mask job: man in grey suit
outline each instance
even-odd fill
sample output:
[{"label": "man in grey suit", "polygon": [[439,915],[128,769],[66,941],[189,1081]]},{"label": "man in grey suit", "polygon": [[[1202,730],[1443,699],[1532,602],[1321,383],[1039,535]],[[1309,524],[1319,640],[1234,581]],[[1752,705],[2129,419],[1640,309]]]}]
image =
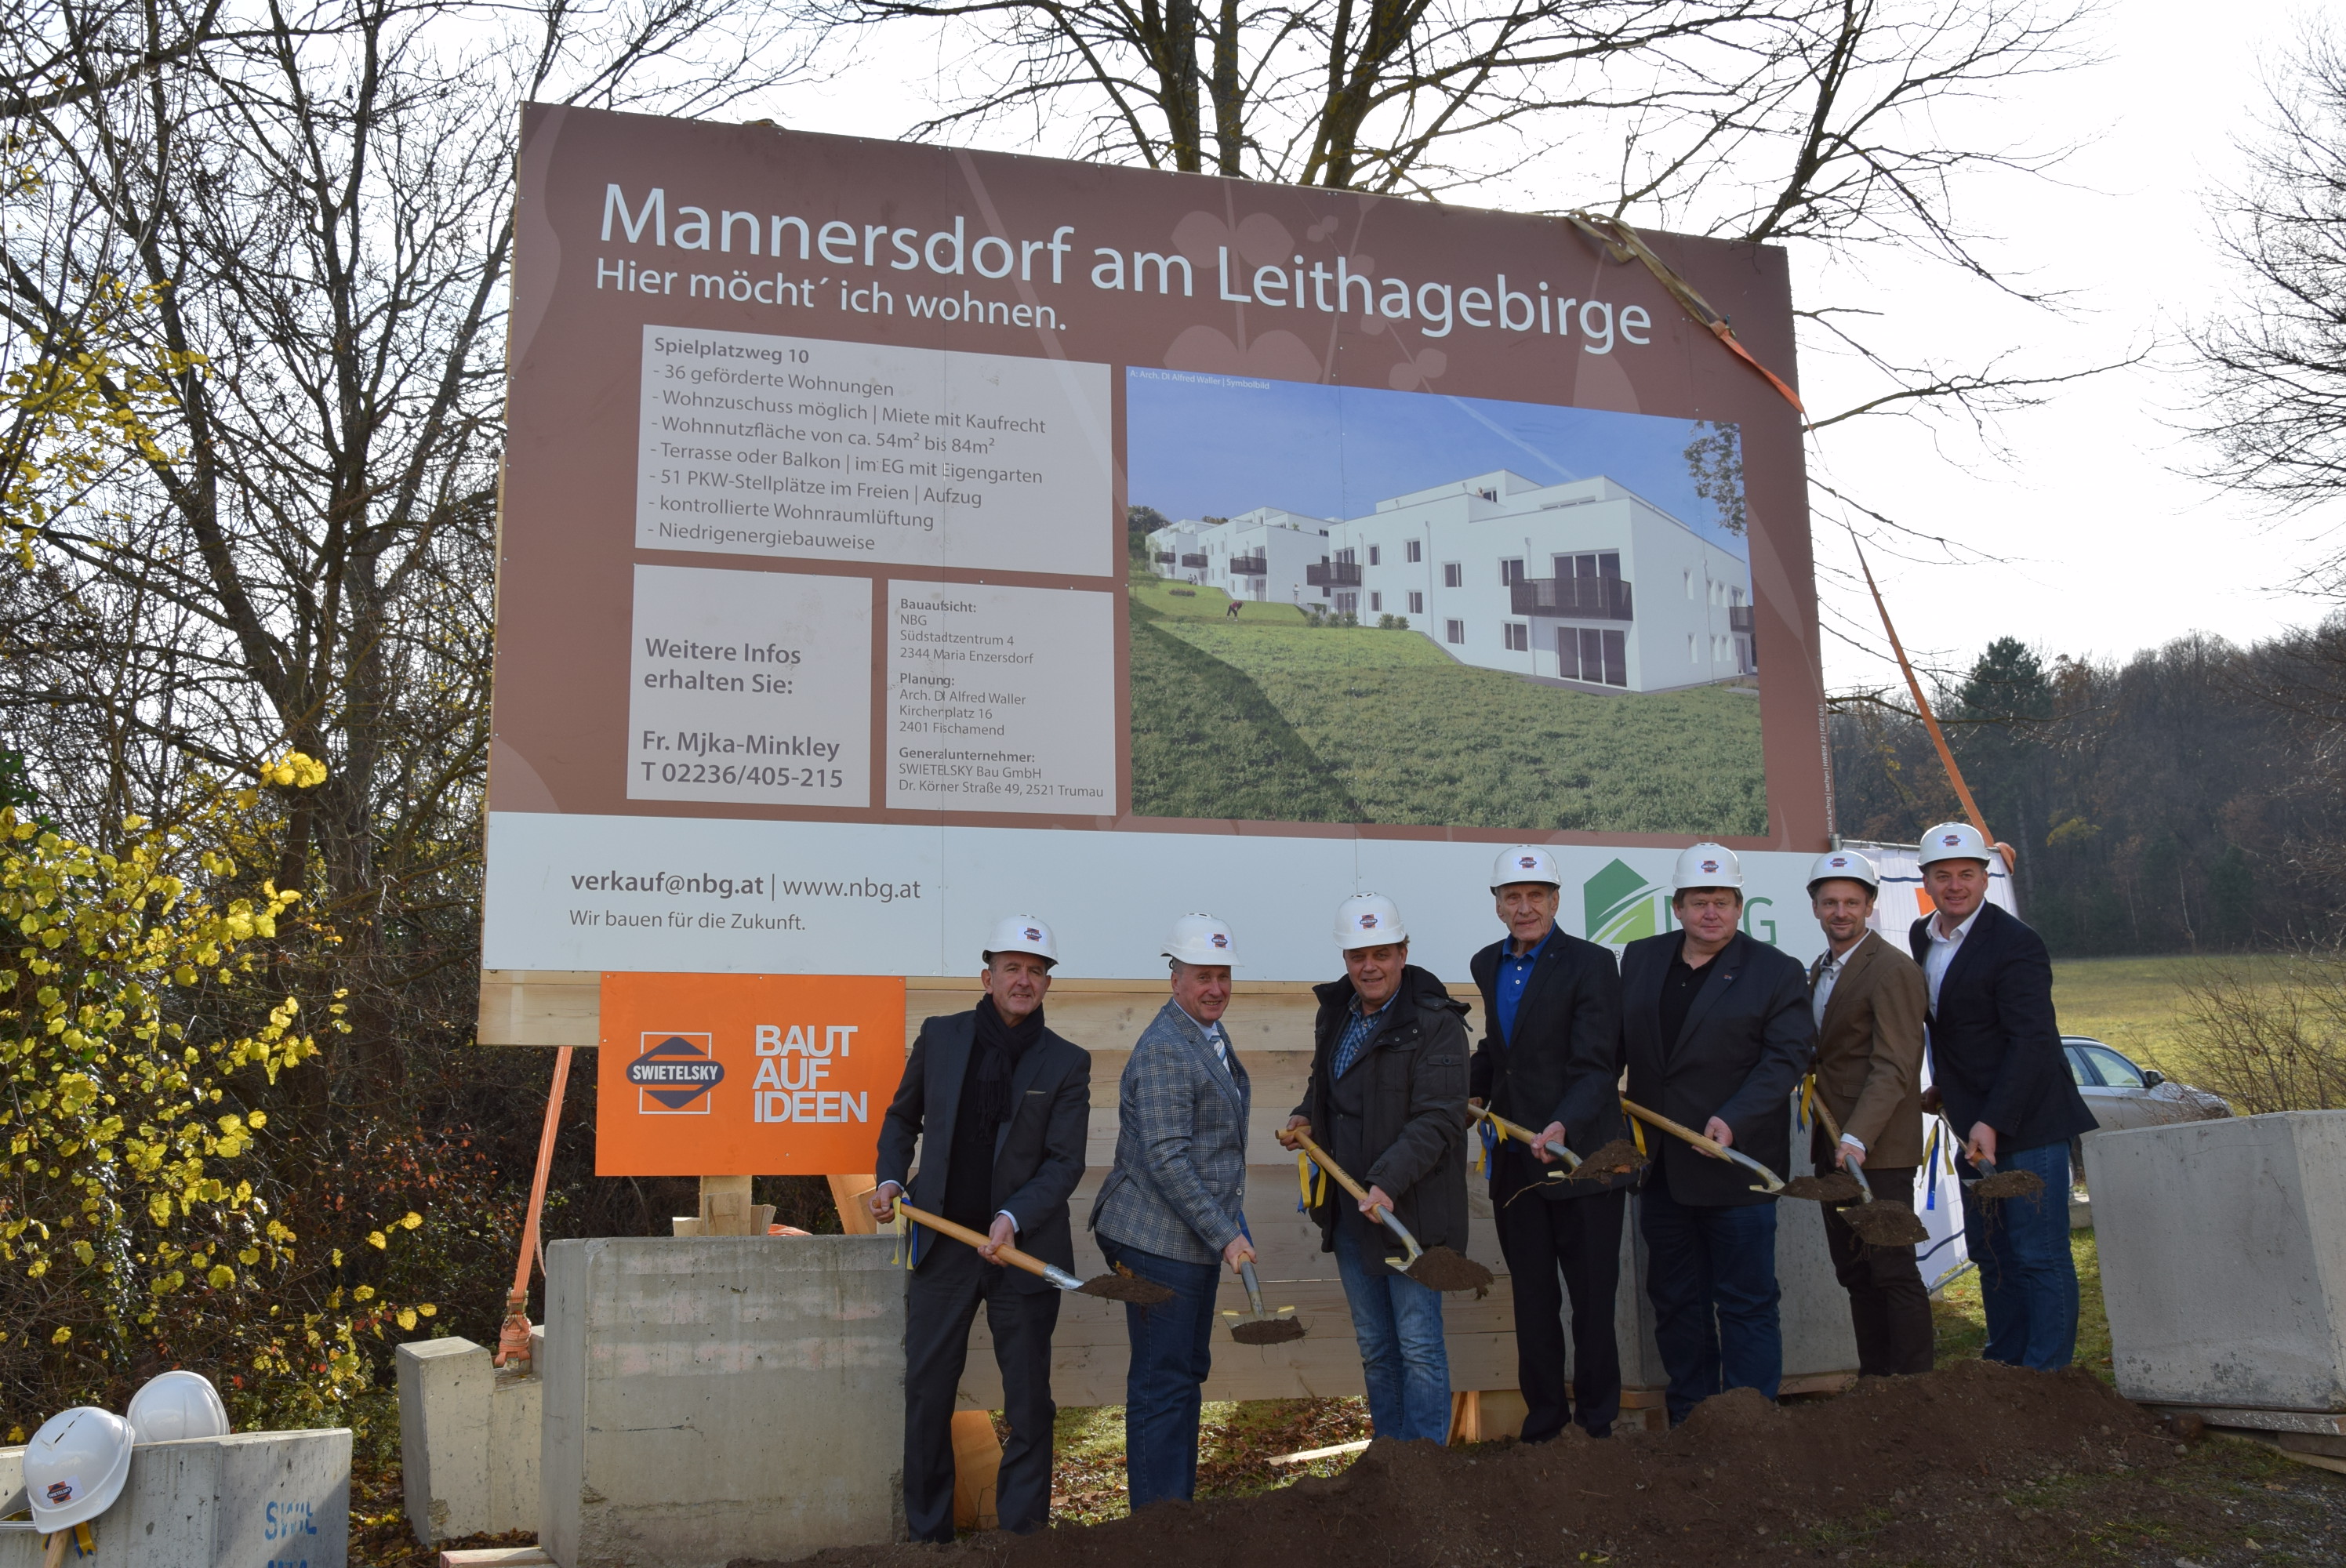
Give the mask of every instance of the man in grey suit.
[{"label": "man in grey suit", "polygon": [[1250,1084],[1219,1021],[1228,1004],[1235,945],[1229,926],[1209,914],[1182,916],[1163,951],[1170,963],[1172,997],[1137,1039],[1120,1082],[1117,1157],[1089,1218],[1107,1261],[1172,1289],[1174,1299],[1150,1308],[1127,1307],[1128,1361],[1126,1445],[1129,1507],[1194,1496],[1202,1383],[1209,1374],[1219,1270],[1254,1257],[1242,1217]]},{"label": "man in grey suit", "polygon": [[[984,995],[973,1011],[926,1020],[882,1125],[872,1211],[885,1223],[900,1193],[919,1207],[988,1235],[982,1250],[913,1227],[914,1271],[907,1291],[904,1478],[905,1520],[912,1540],[951,1543],[954,1537],[951,1423],[975,1310],[984,1303],[1003,1381],[1009,1435],[999,1470],[996,1502],[1002,1528],[1025,1534],[1048,1524],[1055,1414],[1048,1374],[1061,1293],[1047,1281],[994,1262],[995,1249],[1008,1244],[1066,1270],[1074,1265],[1068,1199],[1085,1167],[1090,1062],[1088,1054],[1045,1027],[1042,1006],[1057,954],[1050,928],[1029,916],[1000,921],[983,957]],[[918,1173],[910,1172],[917,1139],[922,1152]]]}]

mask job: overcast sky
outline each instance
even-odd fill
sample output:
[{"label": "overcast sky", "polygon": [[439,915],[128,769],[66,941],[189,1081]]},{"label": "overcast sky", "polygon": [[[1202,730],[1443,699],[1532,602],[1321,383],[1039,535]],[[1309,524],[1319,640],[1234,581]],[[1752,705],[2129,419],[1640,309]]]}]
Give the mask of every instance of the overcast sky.
[{"label": "overcast sky", "polygon": [[[1974,364],[2004,349],[2038,372],[2075,371],[2149,351],[2150,362],[2061,389],[2046,407],[2004,417],[1990,447],[1960,425],[1883,420],[1838,427],[1814,453],[1816,475],[1919,533],[1961,541],[1962,564],[1926,545],[1874,554],[1874,566],[1909,648],[1929,663],[1963,665],[1993,636],[2014,634],[2050,653],[2115,657],[2196,630],[2246,640],[2321,614],[2320,603],[2289,590],[2324,518],[2275,522],[2246,499],[2217,493],[2181,473],[2191,453],[2177,425],[2194,387],[2179,333],[2220,306],[2229,285],[2210,239],[2205,197],[2239,177],[2235,138],[2249,132],[2264,98],[2260,82],[2309,9],[2280,0],[2234,0],[2219,8],[2172,0],[2111,0],[2088,36],[2103,63],[2017,87],[1968,127],[1947,117],[1953,139],[2083,146],[2051,180],[2010,175],[1965,187],[1962,216],[2034,290],[2071,291],[2067,309],[2054,312],[1954,279],[1948,269],[1875,258],[1826,270],[1821,254],[1793,247],[1801,303],[1826,297],[1882,311],[1876,334],[1902,354]],[[892,137],[919,117],[935,46],[905,31],[892,52],[864,48],[855,67],[827,87],[794,92],[777,117],[798,128]],[[1836,687],[1894,678],[1844,535],[1821,509],[1816,520],[1827,682]],[[1850,369],[1810,351],[1800,369],[1811,412],[1839,408],[1871,391]],[[1596,192],[1540,192],[1542,204],[1572,205]]]}]

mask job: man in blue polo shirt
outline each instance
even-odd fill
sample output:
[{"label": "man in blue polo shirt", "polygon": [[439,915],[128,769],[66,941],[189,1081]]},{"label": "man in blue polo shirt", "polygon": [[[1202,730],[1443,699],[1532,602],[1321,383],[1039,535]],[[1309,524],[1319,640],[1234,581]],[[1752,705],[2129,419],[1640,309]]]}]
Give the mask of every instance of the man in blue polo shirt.
[{"label": "man in blue polo shirt", "polygon": [[[1470,969],[1483,997],[1485,1033],[1471,1065],[1474,1102],[1518,1125],[1540,1130],[1539,1145],[1558,1143],[1584,1156],[1625,1133],[1617,1087],[1620,1070],[1621,993],[1617,967],[1610,951],[1559,931],[1560,875],[1548,850],[1522,845],[1501,853],[1491,874],[1496,913],[1510,935],[1474,954]],[[1614,1311],[1627,1176],[1562,1181],[1555,1156],[1506,1139],[1490,1150],[1491,1195],[1500,1242],[1512,1274],[1521,1390],[1528,1406],[1522,1436],[1527,1443],[1552,1440],[1573,1420],[1592,1436],[1606,1437],[1618,1412],[1621,1383]],[[1568,1296],[1571,1311],[1572,1377],[1567,1384],[1563,1311]]]}]

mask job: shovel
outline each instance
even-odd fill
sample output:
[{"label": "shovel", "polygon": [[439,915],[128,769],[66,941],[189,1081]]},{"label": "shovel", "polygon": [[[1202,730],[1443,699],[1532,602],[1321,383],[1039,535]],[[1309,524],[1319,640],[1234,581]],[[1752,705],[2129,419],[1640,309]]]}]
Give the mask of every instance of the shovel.
[{"label": "shovel", "polygon": [[[1838,1208],[1840,1216],[1864,1243],[1892,1247],[1914,1245],[1928,1240],[1928,1229],[1910,1207],[1876,1198],[1862,1164],[1847,1165],[1841,1173],[1852,1178],[1864,1201]],[[1813,1107],[1826,1130],[1837,1145],[1842,1134],[1821,1094],[1814,1098]]]},{"label": "shovel", "polygon": [[[1172,1299],[1173,1292],[1162,1286],[1129,1274],[1107,1273],[1088,1281],[1007,1245],[996,1249],[999,1261],[1042,1278],[1061,1290],[1148,1307]],[[918,1209],[898,1198],[894,1207],[909,1218],[944,1235],[979,1249],[990,1244],[988,1237],[945,1218]]]},{"label": "shovel", "polygon": [[1485,1121],[1508,1136],[1515,1138],[1537,1151],[1542,1150],[1556,1156],[1565,1167],[1562,1173],[1548,1173],[1552,1180],[1568,1177],[1581,1167],[1583,1161],[1561,1143],[1540,1143],[1533,1132],[1484,1108],[1469,1105],[1470,1115]]},{"label": "shovel", "polygon": [[1680,1138],[1711,1157],[1723,1159],[1741,1165],[1760,1177],[1763,1185],[1754,1185],[1750,1190],[1773,1196],[1784,1192],[1786,1184],[1764,1165],[1734,1149],[1722,1147],[1712,1140],[1658,1113],[1648,1110],[1624,1097],[1620,1102],[1627,1112],[1649,1125]]},{"label": "shovel", "polygon": [[1293,1308],[1283,1308],[1277,1314],[1267,1312],[1253,1260],[1241,1260],[1240,1272],[1252,1313],[1231,1326],[1233,1338],[1239,1343],[1260,1346],[1285,1342],[1302,1338],[1307,1331],[1302,1322],[1288,1315]]},{"label": "shovel", "polygon": [[[1388,1207],[1377,1207],[1373,1215],[1401,1240],[1406,1252],[1403,1259],[1387,1258],[1388,1265],[1423,1285],[1442,1291],[1487,1290],[1494,1278],[1486,1268],[1445,1246],[1424,1250]],[[1362,1204],[1368,1202],[1368,1192],[1337,1166],[1300,1128],[1292,1134],[1300,1148],[1344,1189]]]},{"label": "shovel", "polygon": [[1971,1156],[1966,1143],[1955,1132],[1953,1125],[1942,1112],[1940,1119],[1951,1140],[1950,1150],[1964,1149],[1966,1157],[1983,1175],[1971,1178],[1958,1178],[1965,1188],[1982,1201],[2036,1196],[2044,1191],[2045,1185],[2042,1177],[2030,1171],[2000,1172],[1993,1160]]}]

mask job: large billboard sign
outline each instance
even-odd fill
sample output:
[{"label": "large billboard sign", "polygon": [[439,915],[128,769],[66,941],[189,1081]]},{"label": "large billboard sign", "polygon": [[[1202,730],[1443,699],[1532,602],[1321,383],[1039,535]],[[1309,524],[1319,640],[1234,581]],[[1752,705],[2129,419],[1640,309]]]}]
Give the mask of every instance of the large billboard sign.
[{"label": "large billboard sign", "polygon": [[[1566,223],[1362,195],[536,106],[524,119],[499,588],[485,962],[496,969],[854,974],[967,973],[989,923],[1014,910],[1055,921],[1073,975],[1148,977],[1173,915],[1210,909],[1239,925],[1246,979],[1324,978],[1334,903],[1362,888],[1393,894],[1420,931],[1457,925],[1426,958],[1452,971],[1494,928],[1482,882],[1494,850],[1519,839],[1555,844],[1568,870],[1567,923],[1614,941],[1668,921],[1651,900],[1678,846],[1715,837],[1747,850],[1761,898],[1798,899],[1800,867],[1828,838],[1815,612],[1798,413],[1637,265],[1623,266]],[[1791,305],[1780,251],[1657,235],[1649,242],[1780,375],[1792,368]]]}]

